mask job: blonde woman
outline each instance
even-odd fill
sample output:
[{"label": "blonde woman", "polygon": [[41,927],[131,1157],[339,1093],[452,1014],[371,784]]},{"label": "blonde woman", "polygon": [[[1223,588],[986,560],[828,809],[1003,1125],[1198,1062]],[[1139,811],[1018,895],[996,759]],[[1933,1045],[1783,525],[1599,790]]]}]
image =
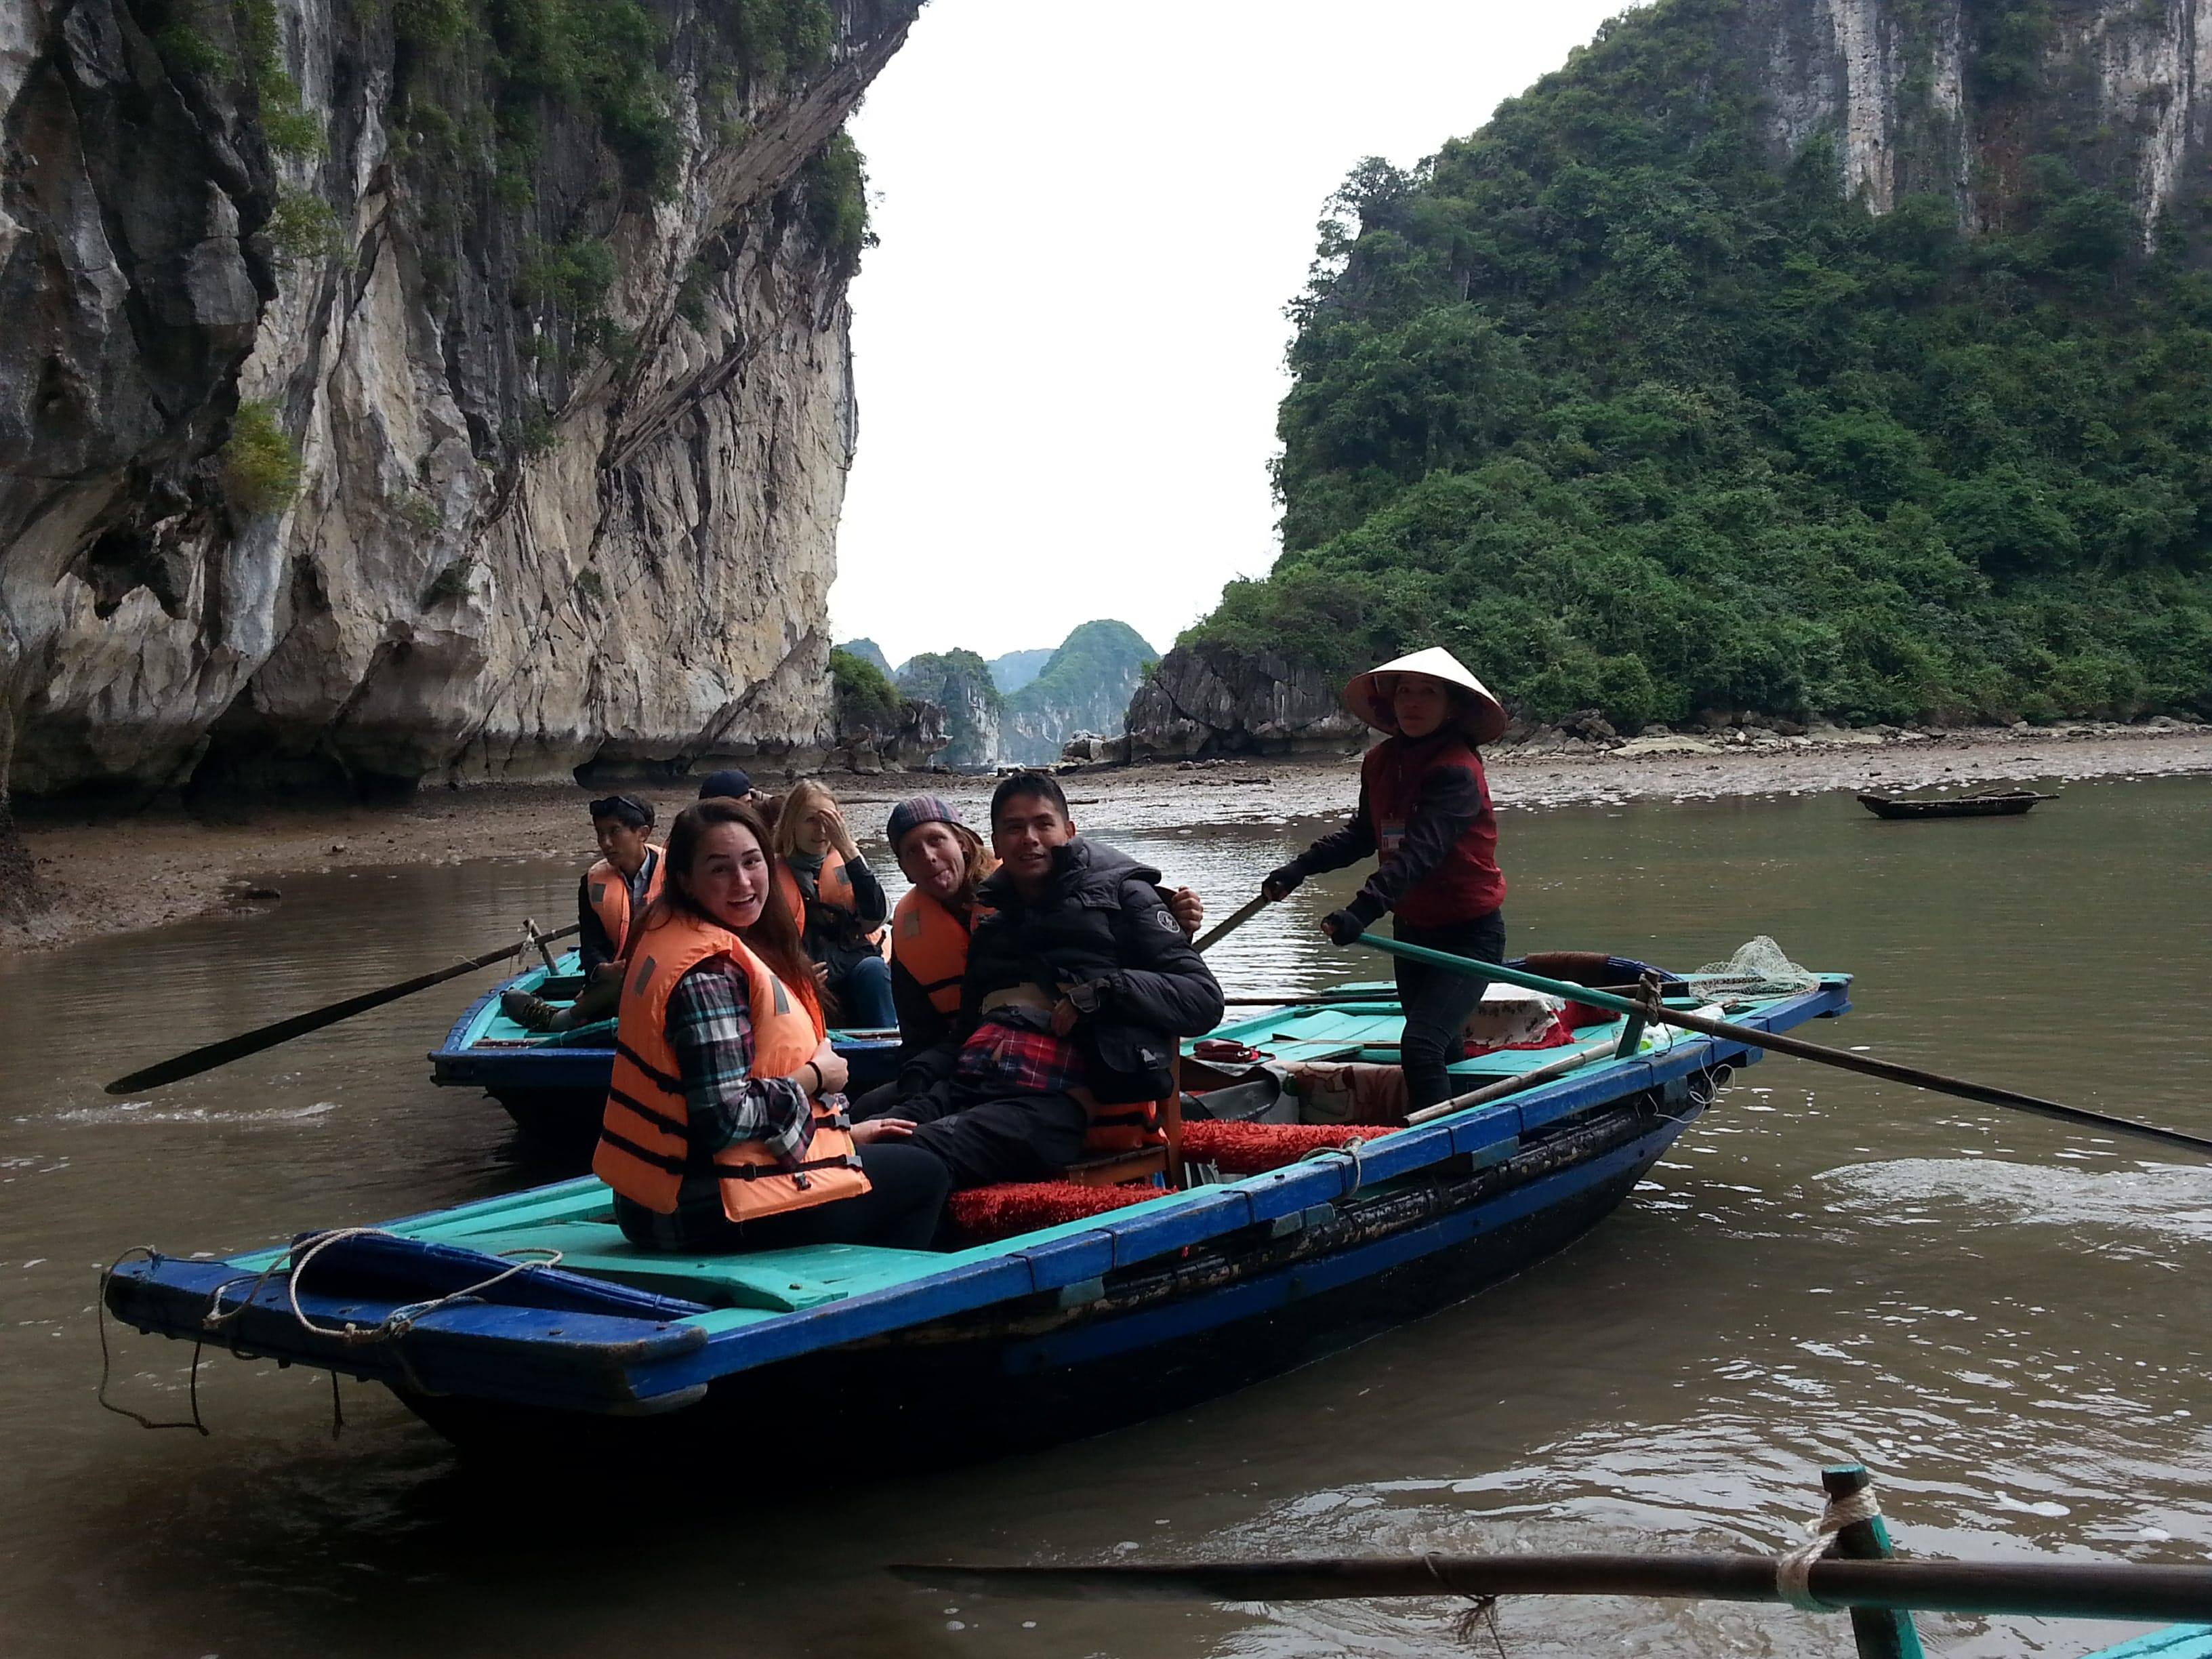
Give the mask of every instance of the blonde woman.
[{"label": "blonde woman", "polygon": [[842,1024],[863,1029],[889,1029],[896,1024],[886,951],[888,906],[882,887],[860,853],[832,793],[810,780],[795,785],[781,803],[773,832],[777,883],[791,915],[801,919],[802,942]]}]

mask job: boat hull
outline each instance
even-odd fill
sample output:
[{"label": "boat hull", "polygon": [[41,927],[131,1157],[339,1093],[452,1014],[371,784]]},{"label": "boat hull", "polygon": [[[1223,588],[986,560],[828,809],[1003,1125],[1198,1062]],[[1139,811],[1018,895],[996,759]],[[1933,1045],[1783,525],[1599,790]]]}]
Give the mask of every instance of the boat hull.
[{"label": "boat hull", "polygon": [[596,1417],[393,1389],[410,1409],[465,1453],[526,1464],[589,1444],[685,1444],[747,1438],[794,1397],[815,1400],[872,1429],[852,1443],[855,1466],[882,1461],[887,1443],[897,1443],[901,1467],[967,1462],[1110,1430],[1249,1385],[1470,1298],[1560,1252],[1614,1212],[1702,1108],[1686,1088],[1671,1102],[1643,1102],[1553,1146],[1459,1183],[1466,1191],[1428,1218],[1379,1229],[1362,1243],[1337,1243],[1316,1223],[1312,1239],[1201,1289],[1146,1297],[1142,1285],[1100,1284],[1096,1302],[1071,1309],[1000,1310],[987,1320],[815,1353],[716,1380],[682,1408],[647,1416]]},{"label": "boat hull", "polygon": [[[1750,1038],[1682,1037],[1612,1057],[1440,1120],[1285,1161],[1255,1173],[1149,1194],[1123,1208],[940,1252],[834,1245],[724,1255],[642,1251],[621,1238],[602,1184],[580,1177],[361,1231],[306,1236],[288,1270],[282,1250],[215,1260],[158,1255],[119,1265],[105,1288],[107,1307],[137,1328],[384,1382],[459,1444],[543,1462],[587,1444],[716,1437],[756,1443],[763,1413],[803,1396],[864,1423],[913,1424],[897,1461],[957,1460],[1091,1431],[1233,1388],[1463,1298],[1559,1251],[1612,1211],[1706,1106],[1726,1069],[1759,1058]],[[1396,1017],[1361,1004],[1340,1012],[1271,1012],[1224,1029],[1286,1051],[1350,1054],[1389,1035]],[[1848,978],[1828,975],[1814,989],[1765,1000],[1737,1017],[1748,1028],[1779,1030],[1848,1010]],[[1462,1063],[1535,1070],[1542,1050]]]},{"label": "boat hull", "polygon": [[1945,799],[1905,799],[1867,793],[1857,794],[1856,799],[1878,817],[1891,821],[2021,815],[2047,796],[2030,793],[1961,798]]}]

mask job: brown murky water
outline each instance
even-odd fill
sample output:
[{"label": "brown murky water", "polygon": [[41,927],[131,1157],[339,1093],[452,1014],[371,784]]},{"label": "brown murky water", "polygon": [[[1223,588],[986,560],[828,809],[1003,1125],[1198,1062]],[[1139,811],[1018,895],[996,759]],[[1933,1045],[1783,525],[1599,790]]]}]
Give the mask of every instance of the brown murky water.
[{"label": "brown murky water", "polygon": [[[1815,1465],[1851,1453],[1873,1463],[1902,1541],[1929,1553],[2199,1560],[2212,1553],[2212,1175],[2110,1140],[1776,1060],[1753,1068],[1624,1209],[1576,1249],[1479,1300],[1263,1386],[1120,1434],[963,1472],[798,1493],[763,1489],[726,1460],[697,1475],[708,1503],[682,1516],[562,1483],[520,1492],[469,1473],[380,1390],[347,1383],[345,1436],[333,1443],[327,1379],[217,1358],[203,1367],[200,1401],[214,1437],[146,1432],[94,1407],[95,1270],[130,1244],[231,1251],[320,1224],[372,1221],[534,1181],[492,1104],[429,1087],[422,1060],[473,980],[137,1102],[109,1100],[103,1079],[204,1039],[486,947],[524,914],[561,915],[574,888],[570,866],[494,862],[292,879],[273,914],[191,924],[0,965],[0,1650],[94,1656],[518,1654],[1402,1655],[1458,1651],[1442,1603],[1248,1607],[966,1601],[896,1584],[875,1569],[900,1558],[1036,1559],[1476,1549],[1772,1547],[1811,1509]],[[1885,826],[1838,796],[1510,812],[1504,826],[1514,945],[1597,947],[1692,967],[1770,932],[1802,963],[1858,973],[1857,1012],[1818,1036],[2188,1127],[2212,1128],[2212,1048],[2201,1010],[2212,950],[2212,779],[2083,785],[2024,820]],[[1503,1610],[1509,1655],[1844,1655],[1846,1626],[1765,1608],[1524,1601]],[[1207,790],[1203,827],[1091,805],[1085,827],[1146,853],[1225,909],[1316,825],[1273,820],[1267,790]],[[1311,933],[1347,880],[1314,885],[1217,949],[1224,983],[1248,992],[1381,975]],[[1930,1620],[1946,1655],[2076,1654],[2126,1632],[2112,1625]],[[157,1416],[182,1412],[185,1348],[118,1332],[118,1393]]]}]

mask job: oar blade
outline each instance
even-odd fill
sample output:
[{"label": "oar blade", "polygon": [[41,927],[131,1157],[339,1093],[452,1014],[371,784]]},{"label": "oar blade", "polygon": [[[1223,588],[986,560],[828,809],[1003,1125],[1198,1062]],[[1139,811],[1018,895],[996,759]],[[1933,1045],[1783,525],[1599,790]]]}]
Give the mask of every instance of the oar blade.
[{"label": "oar blade", "polygon": [[[201,1047],[133,1073],[105,1085],[105,1092],[113,1097],[165,1085],[223,1066],[462,975],[514,957],[525,947],[519,941],[435,971],[339,1000]],[[556,933],[538,936],[550,942],[580,931],[573,925]]]},{"label": "oar blade", "polygon": [[1267,904],[1267,899],[1263,893],[1249,901],[1200,937],[1193,947],[1200,953],[1238,927]]}]

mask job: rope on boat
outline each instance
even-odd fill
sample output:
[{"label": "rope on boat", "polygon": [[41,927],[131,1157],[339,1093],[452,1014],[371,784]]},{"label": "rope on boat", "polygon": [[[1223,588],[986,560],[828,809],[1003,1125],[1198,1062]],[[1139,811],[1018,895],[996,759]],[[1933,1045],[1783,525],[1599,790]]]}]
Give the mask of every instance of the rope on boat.
[{"label": "rope on boat", "polygon": [[1351,1197],[1359,1190],[1364,1180],[1364,1164],[1359,1149],[1362,1143],[1358,1139],[1352,1139],[1341,1145],[1315,1146],[1302,1155],[1297,1162],[1324,1161],[1334,1158],[1349,1159],[1352,1171],[1352,1184],[1340,1197]]},{"label": "rope on boat", "polygon": [[224,1293],[246,1276],[222,1281],[211,1293],[201,1322],[206,1329],[217,1330],[251,1307],[270,1277],[283,1269],[289,1308],[301,1328],[309,1334],[335,1338],[350,1346],[404,1337],[422,1318],[446,1307],[474,1297],[511,1278],[536,1267],[558,1266],[563,1252],[549,1247],[526,1247],[499,1253],[503,1259],[530,1254],[544,1260],[516,1261],[499,1273],[441,1297],[394,1308],[375,1325],[364,1327],[349,1321],[336,1327],[316,1324],[301,1307],[299,1285],[308,1264],[327,1247],[350,1237],[374,1237],[404,1240],[405,1237],[376,1226],[334,1229],[320,1235],[293,1260],[297,1246],[289,1247],[253,1278],[243,1300],[226,1310],[221,1304]]},{"label": "rope on boat", "polygon": [[151,1262],[161,1259],[152,1247],[138,1246],[125,1250],[101,1273],[94,1313],[102,1364],[95,1399],[100,1407],[131,1419],[146,1430],[195,1429],[205,1438],[212,1434],[201,1419],[197,1394],[197,1380],[204,1343],[198,1340],[194,1344],[188,1379],[188,1394],[191,1414],[189,1419],[155,1421],[132,1409],[109,1401],[106,1396],[111,1372],[111,1357],[106,1323],[107,1288],[116,1271],[125,1261],[141,1255]]},{"label": "rope on boat", "polygon": [[1870,1484],[1842,1498],[1830,1498],[1820,1516],[1807,1523],[1812,1534],[1806,1542],[1782,1554],[1776,1561],[1776,1588],[1783,1601],[1802,1612],[1841,1611],[1838,1606],[1818,1599],[1810,1590],[1809,1579],[1812,1565],[1827,1552],[1837,1534],[1847,1526],[1875,1519],[1881,1513],[1875,1490]]},{"label": "rope on boat", "polygon": [[[1496,1610],[1499,1598],[1496,1595],[1468,1595],[1464,1592],[1455,1591],[1451,1593],[1465,1595],[1470,1604],[1459,1616],[1454,1624],[1454,1638],[1463,1645],[1474,1646],[1476,1631],[1486,1628],[1500,1659],[1506,1659],[1505,1648],[1497,1623]],[[1440,1586],[1450,1590],[1431,1553],[1425,1553],[1420,1559]]]}]

